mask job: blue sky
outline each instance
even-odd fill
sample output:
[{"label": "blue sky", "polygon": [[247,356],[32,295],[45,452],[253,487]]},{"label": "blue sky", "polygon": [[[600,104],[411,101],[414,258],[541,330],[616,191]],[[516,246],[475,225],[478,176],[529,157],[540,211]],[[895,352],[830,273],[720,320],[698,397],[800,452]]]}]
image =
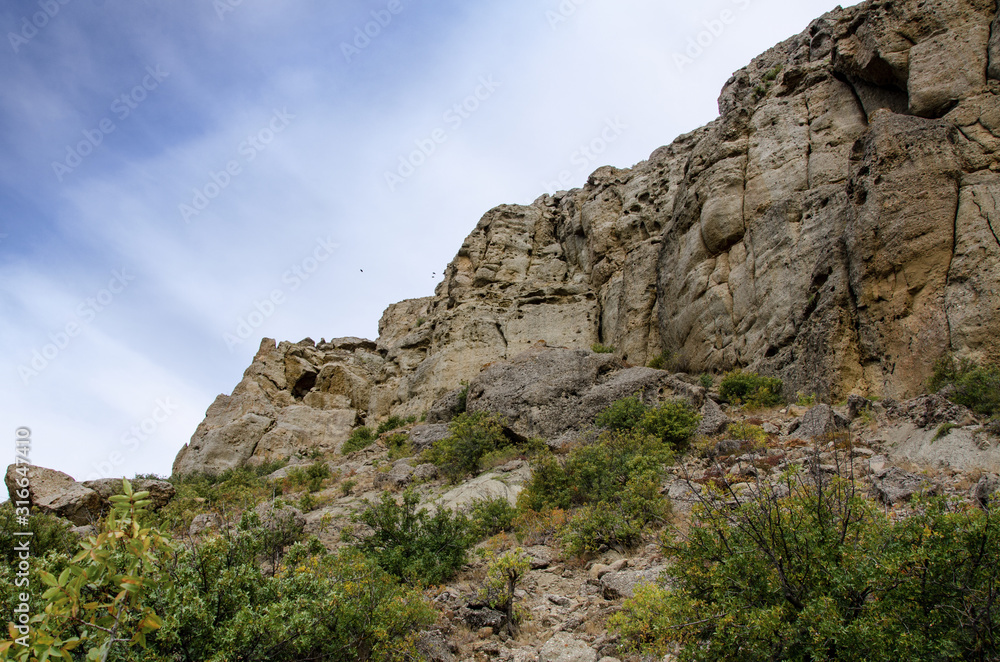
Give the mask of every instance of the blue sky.
[{"label": "blue sky", "polygon": [[528,203],[563,181],[578,187],[600,165],[631,166],[679,135],[715,118],[717,94],[730,74],[766,48],[801,30],[835,3],[818,0],[714,0],[696,5],[648,0],[517,0],[469,2],[410,0],[334,3],[305,0],[8,0],[0,15],[0,228],[0,393],[3,425],[12,443],[17,426],[31,427],[33,461],[80,478],[165,473],[217,394],[233,389],[263,338],[376,337],[378,318],[390,302],[431,295],[444,268],[485,210],[502,203]]}]

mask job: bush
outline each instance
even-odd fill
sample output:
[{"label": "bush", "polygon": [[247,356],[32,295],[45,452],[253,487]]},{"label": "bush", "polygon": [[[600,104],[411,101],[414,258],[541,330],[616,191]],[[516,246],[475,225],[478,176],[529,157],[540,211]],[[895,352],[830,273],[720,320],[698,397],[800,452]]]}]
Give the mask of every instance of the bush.
[{"label": "bush", "polygon": [[172,478],[176,492],[175,497],[165,506],[150,516],[153,523],[164,530],[180,534],[186,533],[195,515],[204,512],[237,513],[255,507],[262,499],[272,496],[273,486],[259,472],[261,468],[239,467],[214,475],[199,474]]},{"label": "bush", "polygon": [[934,372],[929,382],[930,391],[936,392],[947,386],[951,387],[948,397],[951,401],[968,408],[981,415],[990,416],[1000,413],[1000,365],[980,365],[968,359],[957,360],[949,355],[938,361],[935,365]]},{"label": "bush", "polygon": [[604,345],[600,343],[595,343],[590,347],[594,353],[605,354],[612,354],[617,350],[612,346]]},{"label": "bush", "polygon": [[[432,516],[426,509],[417,509],[419,497],[411,488],[404,493],[402,503],[397,503],[392,494],[385,492],[377,504],[366,503],[366,509],[352,517],[353,521],[362,523],[372,530],[371,534],[357,541],[357,547],[387,572],[411,584],[438,584],[448,579],[465,564],[467,552],[474,542],[470,524],[466,516],[441,508]],[[351,540],[351,533],[344,531],[346,539]]]},{"label": "bush", "polygon": [[686,536],[668,539],[670,590],[655,585],[640,588],[609,624],[622,635],[627,647],[658,655],[678,645],[681,660],[718,661],[735,659],[751,661],[786,660],[979,660],[995,659],[1000,649],[994,634],[1000,622],[996,601],[1000,596],[1000,513],[951,504],[942,499],[916,503],[913,516],[892,521],[849,480],[814,478],[808,480],[786,479],[782,496],[764,482],[757,498],[737,499],[734,509],[723,498],[702,501]]},{"label": "bush", "polygon": [[783,402],[782,397],[783,381],[777,378],[765,377],[752,372],[746,372],[738,369],[725,374],[720,384],[720,396],[728,402],[738,404],[742,403],[752,408],[760,408],[776,406]]},{"label": "bush", "polygon": [[523,549],[519,548],[488,559],[487,572],[483,587],[479,592],[479,596],[490,608],[502,612],[506,617],[504,625],[508,632],[513,634],[518,623],[523,619],[524,615],[516,606],[514,601],[517,583],[531,569],[530,560]]},{"label": "bush", "polygon": [[513,529],[516,510],[504,496],[482,497],[473,501],[468,511],[472,532],[477,539],[482,539]]},{"label": "bush", "polygon": [[534,466],[531,480],[519,496],[518,506],[521,511],[549,511],[583,507],[572,516],[558,532],[569,553],[578,554],[599,550],[603,545],[622,549],[633,546],[652,523],[661,521],[670,506],[657,490],[664,466],[672,458],[660,441],[645,434],[624,432],[607,432],[594,444],[573,448],[563,464],[551,456],[542,457]]},{"label": "bush", "polygon": [[348,438],[342,446],[341,453],[345,455],[358,451],[369,446],[377,439],[377,435],[367,426],[363,426],[353,430]]},{"label": "bush", "polygon": [[325,479],[332,477],[332,473],[328,465],[323,460],[319,460],[305,467],[294,467],[290,469],[284,482],[284,487],[288,489],[294,489],[300,486],[305,486],[309,492],[319,491],[322,487]]},{"label": "bush", "polygon": [[712,375],[707,373],[705,373],[699,376],[699,383],[704,389],[708,390],[712,388],[714,384],[714,379]]},{"label": "bush", "polygon": [[663,370],[667,370],[671,366],[673,357],[672,353],[665,350],[651,359],[648,363],[647,366],[654,369]]},{"label": "bush", "polygon": [[[43,556],[51,552],[59,554],[72,554],[77,550],[79,537],[69,531],[71,525],[64,519],[36,510],[28,515],[28,509],[15,509],[13,502],[0,503],[0,563],[9,567],[16,565],[18,560],[18,551],[14,548],[22,543],[23,538],[14,534],[18,532],[30,532],[31,552],[33,557]],[[28,516],[28,522],[25,527],[17,522],[18,516]]]},{"label": "bush", "polygon": [[680,449],[685,448],[697,429],[701,417],[691,406],[683,402],[666,402],[653,407],[646,406],[637,394],[616,401],[599,413],[595,420],[597,425],[610,430],[625,431],[640,431],[659,439],[669,447]]},{"label": "bush", "polygon": [[470,473],[477,473],[481,470],[484,457],[514,443],[505,436],[502,420],[498,415],[484,412],[458,414],[449,424],[450,435],[434,444],[426,456],[427,460],[439,466],[451,482],[457,482]]},{"label": "bush", "polygon": [[393,415],[378,425],[377,432],[378,435],[397,429],[413,421]]}]

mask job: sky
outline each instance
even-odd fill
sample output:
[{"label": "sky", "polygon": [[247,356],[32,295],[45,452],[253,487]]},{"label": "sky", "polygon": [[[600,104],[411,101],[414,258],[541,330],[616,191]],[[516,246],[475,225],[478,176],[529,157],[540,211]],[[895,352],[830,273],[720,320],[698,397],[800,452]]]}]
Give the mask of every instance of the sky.
[{"label": "sky", "polygon": [[502,203],[528,204],[545,193],[580,186],[600,166],[630,167],[679,135],[715,119],[719,92],[731,73],[835,6],[830,0],[708,0],[699,4],[645,0],[363,0],[6,0],[0,14],[0,220],[0,420],[12,463],[16,437],[30,435],[31,460],[81,479],[169,473],[174,456],[189,439],[214,398],[237,385],[263,337],[292,341],[349,336],[376,338],[378,320],[389,303],[431,295],[449,261],[486,211]]}]

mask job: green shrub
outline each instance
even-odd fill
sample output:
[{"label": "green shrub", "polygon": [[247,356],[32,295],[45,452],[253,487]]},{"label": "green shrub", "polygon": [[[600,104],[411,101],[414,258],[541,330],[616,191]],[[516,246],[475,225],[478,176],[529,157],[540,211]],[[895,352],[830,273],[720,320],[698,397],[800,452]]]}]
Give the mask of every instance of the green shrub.
[{"label": "green shrub", "polygon": [[512,530],[517,512],[505,496],[494,496],[477,499],[470,505],[468,513],[472,532],[477,539],[483,539],[503,532]]},{"label": "green shrub", "polygon": [[[369,527],[372,533],[356,542],[358,548],[387,572],[412,584],[440,584],[449,578],[465,564],[468,550],[475,541],[466,515],[441,508],[431,516],[425,508],[418,509],[419,496],[411,489],[404,492],[402,503],[397,503],[393,495],[386,492],[376,504],[366,503],[364,510],[353,516],[353,520]],[[345,537],[351,540],[351,534],[345,530]]]},{"label": "green shrub", "polygon": [[409,436],[404,433],[395,433],[388,436],[385,440],[389,450],[389,459],[393,461],[406,457],[410,457],[414,454],[414,450],[412,446],[409,442]]},{"label": "green shrub", "polygon": [[699,380],[700,385],[707,390],[711,389],[714,384],[714,379],[712,375],[707,373],[703,373],[705,374],[700,375]]},{"label": "green shrub", "polygon": [[467,412],[467,402],[469,387],[468,382],[462,382],[462,387],[458,395],[457,402],[453,410],[453,414],[457,415]]},{"label": "green shrub", "polygon": [[[59,554],[71,554],[76,551],[78,544],[78,536],[70,532],[71,525],[64,519],[42,512],[36,509],[29,514],[27,509],[16,509],[14,504],[10,501],[0,504],[0,563],[9,567],[16,565],[18,560],[18,553],[14,548],[23,542],[23,537],[14,535],[19,532],[30,532],[31,552],[33,557],[43,556],[51,552]],[[28,516],[27,525],[21,525],[17,519],[22,516]]]},{"label": "green shrub", "polygon": [[782,397],[783,381],[777,378],[765,377],[752,372],[746,372],[738,369],[725,374],[720,384],[720,396],[729,403],[744,404],[752,408],[760,408],[776,406],[783,402]]},{"label": "green shrub", "polygon": [[722,499],[701,503],[685,536],[668,539],[670,590],[657,585],[641,587],[608,624],[622,635],[625,646],[658,656],[679,645],[679,659],[710,662],[735,659],[759,662],[774,660],[863,660],[874,662],[905,660],[994,660],[1000,651],[995,634],[1000,623],[996,602],[1000,595],[1000,511],[987,512],[939,499],[915,503],[914,515],[898,520],[889,519],[877,505],[862,497],[856,484],[843,479],[798,481],[789,478],[784,486],[791,496],[782,496],[764,482],[761,495],[732,508]]},{"label": "green shrub", "polygon": [[477,473],[481,470],[483,458],[500,449],[512,445],[512,441],[505,435],[502,420],[498,415],[485,412],[467,412],[457,415],[449,424],[450,435],[434,444],[432,448],[427,452],[426,459],[440,467],[449,480],[456,483],[470,473]]},{"label": "green shrub", "polygon": [[640,431],[657,438],[670,447],[680,449],[686,447],[697,428],[701,418],[691,406],[683,402],[666,402],[653,407],[646,406],[636,394],[616,401],[599,413],[595,420],[597,426],[616,431]]},{"label": "green shrub", "polygon": [[929,390],[936,392],[947,386],[953,387],[948,396],[951,401],[968,408],[981,415],[991,416],[1000,412],[1000,365],[981,365],[967,359],[957,360],[949,355],[938,361],[935,365],[934,373],[929,381]]},{"label": "green shrub", "polygon": [[611,354],[616,351],[614,347],[608,345],[604,345],[600,343],[595,343],[590,347],[594,353],[605,354]]},{"label": "green shrub", "polygon": [[505,614],[504,626],[512,635],[525,614],[515,606],[515,596],[517,584],[531,568],[530,559],[522,548],[518,548],[499,555],[493,555],[488,560],[487,571],[483,586],[479,592],[479,597],[491,608]]},{"label": "green shrub", "polygon": [[217,475],[197,474],[171,478],[177,494],[165,507],[150,516],[155,525],[165,530],[180,534],[186,533],[194,516],[204,512],[237,513],[254,507],[264,499],[271,496],[274,488],[259,472],[260,468],[242,467],[225,471]]},{"label": "green shrub", "polygon": [[573,555],[599,552],[606,548],[614,548],[623,553],[637,545],[653,523],[662,523],[670,510],[668,501],[659,494],[659,481],[653,478],[653,474],[647,473],[631,478],[614,498],[604,498],[595,504],[582,507],[575,512],[560,533],[560,538],[567,552]]},{"label": "green shrub", "polygon": [[378,425],[377,432],[378,435],[397,429],[407,424],[412,421],[393,415]]},{"label": "green shrub", "polygon": [[665,350],[654,357],[648,362],[647,366],[654,369],[663,370],[668,370],[672,364],[673,354]]},{"label": "green shrub", "polygon": [[362,426],[353,430],[343,445],[341,452],[344,455],[363,449],[371,445],[377,439],[377,435],[367,426]]}]

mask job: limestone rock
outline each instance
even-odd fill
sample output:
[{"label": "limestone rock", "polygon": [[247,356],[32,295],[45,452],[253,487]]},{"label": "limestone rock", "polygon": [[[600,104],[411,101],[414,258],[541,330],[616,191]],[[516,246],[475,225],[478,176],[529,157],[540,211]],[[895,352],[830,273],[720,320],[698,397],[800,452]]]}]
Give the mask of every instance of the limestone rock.
[{"label": "limestone rock", "polygon": [[539,651],[539,662],[598,662],[598,653],[584,642],[565,632],[559,632],[552,636]]},{"label": "limestone rock", "polygon": [[969,413],[967,409],[959,405],[952,403],[939,394],[931,394],[918,397],[899,404],[889,410],[891,415],[911,421],[919,428],[927,428],[936,427],[943,423],[960,421]]},{"label": "limestone rock", "polygon": [[875,497],[887,506],[909,501],[916,494],[922,492],[929,494],[937,494],[938,488],[927,480],[917,475],[893,467],[881,471],[875,474],[872,479],[872,486]]},{"label": "limestone rock", "polygon": [[193,538],[208,533],[212,533],[216,531],[221,530],[224,525],[222,518],[217,513],[203,513],[195,516],[189,528],[188,534]]},{"label": "limestone rock", "polygon": [[829,405],[821,404],[810,408],[802,418],[800,424],[793,431],[795,435],[807,439],[814,439],[827,436],[845,430],[849,427],[849,420],[837,413]]},{"label": "limestone rock", "polygon": [[590,351],[538,346],[485,370],[469,384],[468,411],[487,411],[500,414],[514,433],[524,438],[539,437],[551,439],[592,424],[598,413],[618,399],[640,392],[647,401],[660,396],[684,395],[700,406],[704,389],[690,386],[663,371],[646,368],[626,368],[621,360],[610,354],[597,354]]},{"label": "limestone rock", "polygon": [[985,509],[992,509],[995,505],[996,497],[996,493],[1000,485],[1000,480],[994,475],[984,475],[980,479],[970,490],[970,495],[979,506]]},{"label": "limestone rock", "polygon": [[[29,466],[28,473],[29,487],[29,500],[33,508],[65,518],[79,526],[95,523],[100,517],[105,503],[98,493],[77,482],[67,474],[54,470],[36,466]],[[5,483],[12,501],[17,501],[18,483],[22,477],[17,472],[18,465],[13,464],[8,466],[5,476]]]},{"label": "limestone rock", "polygon": [[643,570],[623,570],[615,572],[609,572],[601,577],[602,592],[605,599],[611,600],[634,597],[636,588],[645,584],[656,583],[663,570],[662,566]]},{"label": "limestone rock", "polygon": [[712,436],[724,432],[731,421],[725,414],[719,404],[708,397],[700,409],[701,420],[695,435]]},{"label": "limestone rock", "polygon": [[1000,80],[1000,11],[998,11],[997,16],[994,20],[991,29],[991,35],[989,43],[989,61],[988,74],[990,78]]},{"label": "limestone rock", "polygon": [[430,447],[436,442],[442,440],[450,435],[450,430],[446,424],[422,424],[413,427],[410,431],[408,441],[416,450],[423,450]]},{"label": "limestone rock", "polygon": [[[173,498],[176,493],[175,487],[167,481],[147,479],[135,479],[130,482],[134,492],[149,491],[149,498],[152,502],[150,506],[152,510],[158,510],[168,504]],[[122,479],[98,479],[100,480],[82,482],[83,486],[93,490],[99,494],[104,501],[108,501],[111,496],[123,493]]]}]

